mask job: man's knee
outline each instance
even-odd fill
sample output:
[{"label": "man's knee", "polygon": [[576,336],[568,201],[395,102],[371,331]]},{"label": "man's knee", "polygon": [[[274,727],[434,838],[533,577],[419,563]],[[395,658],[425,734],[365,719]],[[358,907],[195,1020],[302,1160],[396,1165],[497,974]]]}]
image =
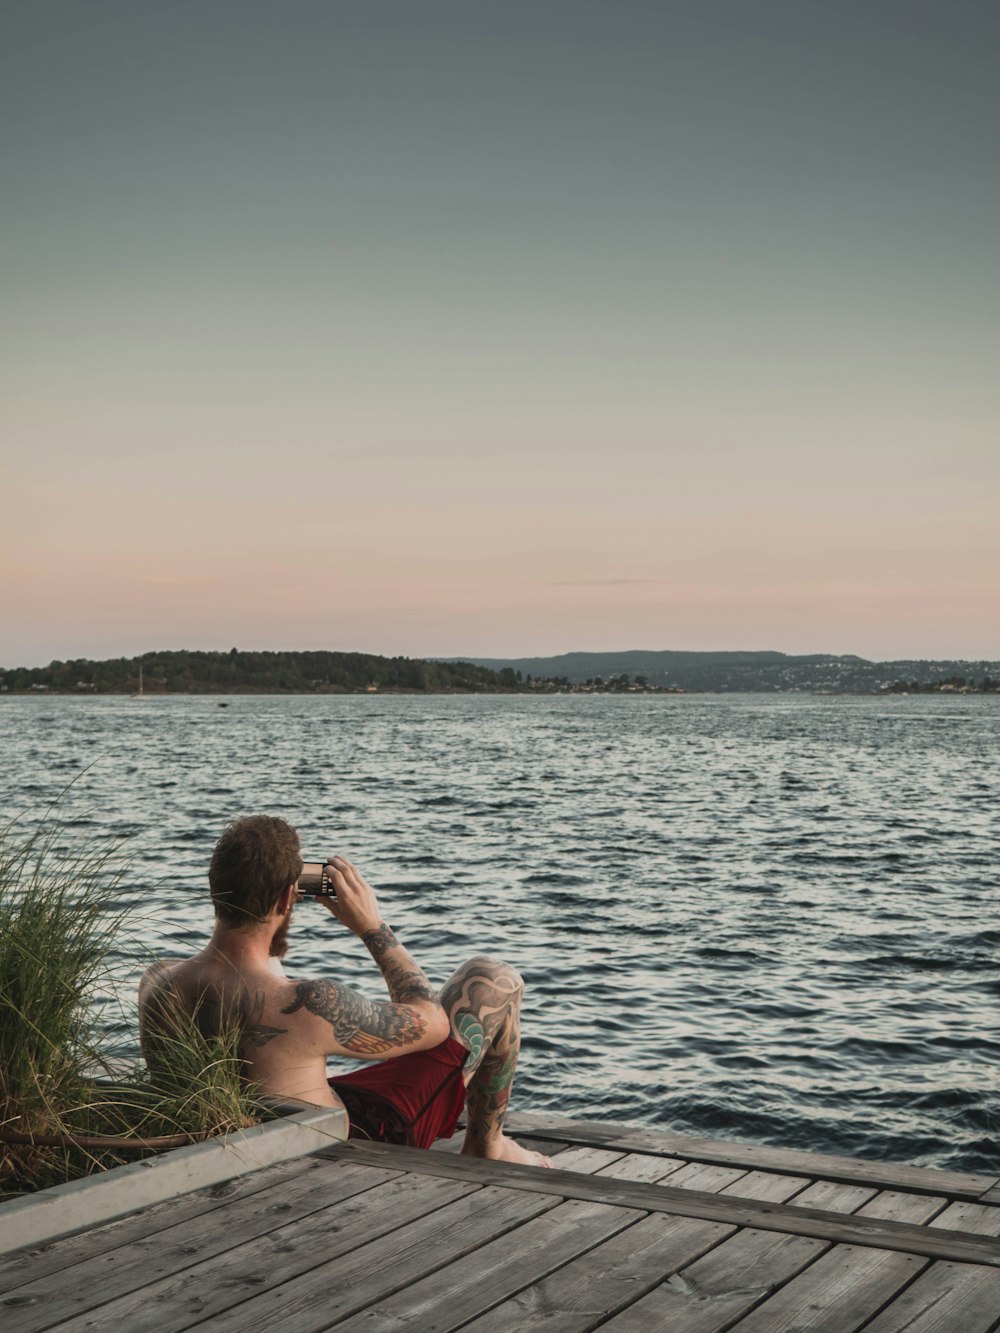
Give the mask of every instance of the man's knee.
[{"label": "man's knee", "polygon": [[503,960],[489,955],[478,955],[467,962],[462,969],[470,976],[480,976],[504,987],[513,989],[519,995],[523,994],[525,984],[521,975],[514,967]]},{"label": "man's knee", "polygon": [[463,963],[446,985],[441,996],[441,1002],[447,1009],[459,1001],[463,1007],[470,1006],[477,1009],[480,1005],[496,1007],[498,1003],[519,1003],[524,992],[525,983],[518,971],[505,961],[489,955],[478,955]]}]

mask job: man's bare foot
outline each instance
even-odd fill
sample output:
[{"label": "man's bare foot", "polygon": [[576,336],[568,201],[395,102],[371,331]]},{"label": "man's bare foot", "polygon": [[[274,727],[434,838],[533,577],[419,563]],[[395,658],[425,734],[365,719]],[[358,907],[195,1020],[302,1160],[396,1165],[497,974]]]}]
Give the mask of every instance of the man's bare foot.
[{"label": "man's bare foot", "polygon": [[461,1151],[462,1155],[467,1155],[495,1161],[503,1161],[548,1168],[552,1167],[552,1160],[541,1153],[526,1149],[503,1134],[486,1146],[471,1144],[467,1138]]}]

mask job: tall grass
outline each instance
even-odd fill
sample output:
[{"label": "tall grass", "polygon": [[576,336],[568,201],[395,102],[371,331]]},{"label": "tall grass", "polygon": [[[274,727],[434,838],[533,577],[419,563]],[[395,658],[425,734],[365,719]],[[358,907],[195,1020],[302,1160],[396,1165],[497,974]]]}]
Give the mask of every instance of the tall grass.
[{"label": "tall grass", "polygon": [[137,1072],[138,1087],[145,1095],[131,1104],[132,1119],[141,1134],[187,1134],[197,1139],[242,1128],[268,1116],[255,1089],[243,1080],[239,1050],[243,1027],[236,1008],[216,1020],[217,1031],[206,1032],[199,1022],[199,1014],[188,1012],[169,993],[157,1007],[155,1030],[146,1035],[148,1066]]},{"label": "tall grass", "polygon": [[[202,1035],[195,1020],[177,1009],[163,1029],[156,1071],[137,1066],[123,1083],[111,1080],[94,1011],[95,996],[113,986],[110,959],[124,925],[140,899],[127,888],[127,868],[114,852],[60,853],[58,843],[66,833],[50,824],[18,841],[13,824],[0,831],[0,1135],[71,1140],[57,1144],[0,1142],[0,1196],[20,1193],[79,1176],[123,1160],[121,1144],[112,1151],[90,1141],[94,1135],[143,1140],[168,1134],[202,1138],[256,1122],[263,1111],[253,1092],[241,1080],[238,1022],[225,1023],[219,1036]],[[109,1080],[95,1083],[94,1074],[103,1071]]]}]

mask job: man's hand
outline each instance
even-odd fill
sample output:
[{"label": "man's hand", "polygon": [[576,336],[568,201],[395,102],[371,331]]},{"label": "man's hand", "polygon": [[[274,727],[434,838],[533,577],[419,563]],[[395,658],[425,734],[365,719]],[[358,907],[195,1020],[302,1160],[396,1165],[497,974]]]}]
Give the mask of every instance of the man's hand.
[{"label": "man's hand", "polygon": [[341,923],[358,936],[377,930],[383,923],[375,892],[352,863],[340,856],[330,856],[327,863],[331,866],[331,878],[337,897],[322,896],[318,898]]}]

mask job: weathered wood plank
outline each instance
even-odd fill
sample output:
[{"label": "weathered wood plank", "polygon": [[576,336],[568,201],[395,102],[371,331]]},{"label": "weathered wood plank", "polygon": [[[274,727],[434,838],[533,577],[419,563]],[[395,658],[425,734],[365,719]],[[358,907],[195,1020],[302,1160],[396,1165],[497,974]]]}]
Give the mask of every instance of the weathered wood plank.
[{"label": "weathered wood plank", "polygon": [[669,1182],[671,1187],[716,1193],[737,1182],[748,1173],[739,1168],[694,1162],[690,1162],[672,1174]]},{"label": "weathered wood plank", "polygon": [[854,1213],[865,1203],[874,1197],[877,1192],[873,1187],[856,1185],[820,1180],[810,1185],[790,1200],[791,1206],[802,1206],[848,1214]]},{"label": "weathered wood plank", "polygon": [[[477,1250],[472,1263],[453,1263],[390,1297],[371,1304],[338,1326],[346,1333],[382,1329],[411,1329],[421,1333],[450,1333],[527,1285],[540,1279],[642,1217],[636,1210],[571,1200]],[[306,1333],[306,1329],[297,1327],[294,1333]]]},{"label": "weathered wood plank", "polygon": [[962,1232],[948,1233],[931,1228],[769,1203],[657,1184],[636,1183],[504,1163],[499,1164],[439,1153],[355,1141],[340,1145],[323,1155],[375,1165],[393,1163],[413,1171],[447,1175],[486,1184],[502,1183],[506,1187],[668,1213],[820,1238],[840,1243],[873,1246],[962,1262],[979,1262],[1000,1266],[1000,1254],[990,1239]]},{"label": "weathered wood plank", "polygon": [[822,1241],[747,1228],[721,1244],[601,1326],[616,1333],[650,1333],[653,1329],[674,1333],[718,1333],[821,1255],[828,1246]]},{"label": "weathered wood plank", "polygon": [[731,1195],[763,1201],[784,1202],[796,1195],[809,1183],[806,1178],[799,1176],[788,1176],[762,1171],[751,1171],[743,1175],[737,1180],[720,1191],[722,1195]]},{"label": "weathered wood plank", "polygon": [[979,1202],[985,1204],[1000,1205],[1000,1182],[998,1182],[980,1196]]},{"label": "weathered wood plank", "polygon": [[[330,1171],[331,1163],[325,1162],[325,1170],[302,1175],[231,1204],[223,1213],[204,1214],[75,1265],[54,1282],[51,1277],[37,1278],[0,1297],[4,1333],[35,1333],[123,1297],[119,1310],[144,1304],[149,1285],[175,1274],[173,1291],[185,1293],[192,1265],[237,1250],[236,1264],[244,1262],[242,1256],[260,1251],[244,1244],[262,1236],[265,1252],[272,1243],[271,1234],[291,1224],[297,1236],[314,1232],[321,1237],[332,1223],[343,1217],[353,1196],[369,1193],[391,1208],[391,1197],[377,1194],[377,1185],[398,1180],[399,1172],[355,1166],[351,1171]],[[114,1317],[118,1327],[138,1327],[134,1317]],[[452,1181],[449,1196],[477,1187]],[[418,1188],[423,1188],[425,1177],[416,1177]],[[386,1229],[396,1224],[390,1219]]]},{"label": "weathered wood plank", "polygon": [[839,1244],[819,1258],[804,1272],[793,1278],[733,1327],[743,1333],[789,1333],[807,1329],[815,1333],[854,1333],[926,1266],[927,1261],[919,1256]]},{"label": "weathered wood plank", "polygon": [[939,1262],[934,1264],[903,1292],[865,1329],[865,1333],[922,1333],[989,1333],[1000,1319],[1000,1272],[975,1266]]},{"label": "weathered wood plank", "polygon": [[1000,1208],[976,1203],[958,1202],[952,1204],[933,1220],[933,1227],[952,1230],[975,1231],[981,1234],[992,1236],[1000,1236]]},{"label": "weathered wood plank", "polygon": [[[439,1230],[446,1248],[453,1242],[466,1249],[475,1248],[484,1234],[469,1214],[479,1207],[471,1202],[482,1192],[452,1181],[436,1180],[429,1190],[430,1178],[407,1176],[297,1223],[290,1224],[83,1315],[56,1326],[60,1333],[80,1333],[97,1328],[126,1329],[130,1333],[172,1333],[197,1325],[253,1328],[253,1318],[244,1323],[242,1311],[250,1302],[255,1309],[272,1301],[280,1308],[295,1306],[291,1296],[303,1282],[312,1293],[312,1304],[325,1308],[327,1291],[357,1275],[356,1263],[385,1267],[395,1253],[406,1254],[409,1247],[420,1248],[425,1269],[433,1262]],[[509,1199],[496,1200],[497,1227],[513,1225],[523,1214],[532,1215],[547,1201],[525,1199],[512,1193]]]},{"label": "weathered wood plank", "polygon": [[593,1121],[573,1121],[540,1112],[518,1112],[508,1116],[511,1133],[532,1133],[536,1138],[557,1137],[566,1141],[620,1149],[627,1152],[660,1152],[692,1160],[790,1174],[897,1189],[942,1194],[950,1198],[979,1199],[984,1192],[1000,1184],[996,1176],[921,1168],[902,1163],[879,1163],[858,1159],[689,1136],[656,1129]]},{"label": "weathered wood plank", "polygon": [[[857,1216],[873,1217],[920,1224],[928,1221],[941,1211],[947,1204],[947,1200],[941,1196],[925,1195],[892,1191],[882,1191],[858,1210]],[[960,1227],[964,1230],[971,1230],[976,1228]]]},{"label": "weathered wood plank", "polygon": [[598,1321],[627,1306],[675,1271],[694,1261],[733,1232],[723,1225],[653,1214],[530,1286],[464,1327],[464,1333],[504,1333],[529,1329],[534,1333],[570,1333],[593,1328]]},{"label": "weathered wood plank", "polygon": [[624,1154],[611,1150],[577,1146],[568,1148],[553,1157],[553,1165],[561,1169],[587,1174],[593,1174],[623,1158]]},{"label": "weathered wood plank", "polygon": [[612,1164],[603,1168],[596,1173],[603,1178],[623,1179],[653,1183],[667,1178],[680,1168],[686,1165],[681,1159],[638,1154],[627,1154]]},{"label": "weathered wood plank", "polygon": [[[494,1303],[505,1295],[522,1270],[528,1282],[534,1273],[544,1272],[633,1220],[637,1213],[599,1205],[572,1203],[546,1209],[552,1200],[497,1188],[476,1194],[394,1233],[389,1239],[353,1252],[348,1263],[326,1264],[210,1323],[211,1333],[245,1333],[248,1328],[266,1328],[269,1333],[311,1333],[337,1323],[339,1329],[355,1327],[351,1316],[364,1311],[359,1321],[366,1330],[378,1327],[385,1309],[395,1328],[414,1326],[424,1333],[432,1326],[415,1317],[426,1301],[436,1305],[442,1300],[446,1317]],[[559,1213],[555,1223],[541,1230],[537,1226]]]},{"label": "weathered wood plank", "polygon": [[138,1212],[74,1235],[17,1251],[0,1259],[0,1293],[55,1272],[61,1272],[74,1264],[166,1229],[188,1219],[211,1212],[252,1194],[259,1194],[273,1185],[323,1169],[323,1162],[314,1157],[290,1160],[232,1180],[153,1205]]}]

